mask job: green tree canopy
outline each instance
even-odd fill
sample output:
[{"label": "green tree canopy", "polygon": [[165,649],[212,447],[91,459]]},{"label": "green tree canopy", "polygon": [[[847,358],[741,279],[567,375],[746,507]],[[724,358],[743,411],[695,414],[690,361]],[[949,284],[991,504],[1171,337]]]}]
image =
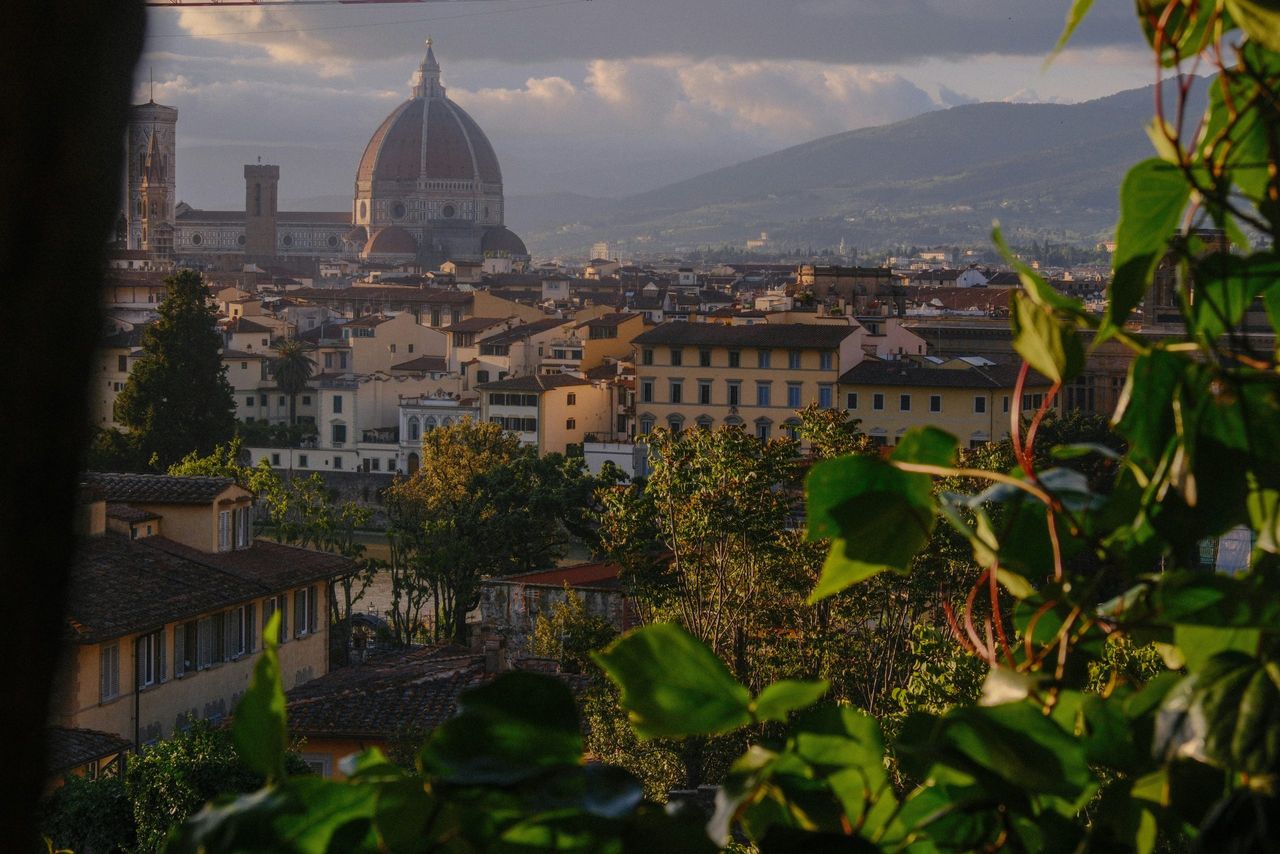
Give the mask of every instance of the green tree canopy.
[{"label": "green tree canopy", "polygon": [[208,290],[199,273],[186,269],[167,279],[168,293],[158,307],[159,320],[146,329],[142,342],[143,356],[137,363],[116,402],[115,419],[129,428],[131,438],[146,458],[155,457],[164,468],[194,451],[204,456],[233,435],[235,423],[233,395],[221,359],[222,340],[215,326],[216,311],[208,299]]},{"label": "green tree canopy", "polygon": [[281,391],[290,398],[290,424],[296,424],[296,397],[306,390],[314,371],[315,365],[308,354],[311,348],[298,338],[284,338],[278,340],[272,345],[275,355],[270,364],[270,372]]}]

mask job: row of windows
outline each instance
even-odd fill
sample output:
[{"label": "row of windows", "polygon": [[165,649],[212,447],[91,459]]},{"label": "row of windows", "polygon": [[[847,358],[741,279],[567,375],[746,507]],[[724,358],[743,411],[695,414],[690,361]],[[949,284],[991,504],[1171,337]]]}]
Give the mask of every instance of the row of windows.
[{"label": "row of windows", "polygon": [[[886,404],[886,393],[876,392],[871,394],[871,411],[884,411]],[[1038,408],[1043,401],[1043,394],[1023,395],[1023,409]],[[928,411],[934,413],[943,412],[942,395],[933,394],[928,396]],[[987,413],[987,395],[975,395],[973,399],[973,413],[982,414]],[[898,411],[905,412],[912,411],[913,403],[911,394],[903,393],[898,396]],[[850,391],[846,396],[846,410],[858,410],[860,405],[860,393]],[[1009,412],[1010,397],[1006,394],[1002,399],[1002,412]]]},{"label": "row of windows", "polygon": [[508,393],[497,392],[489,394],[489,404],[492,406],[510,406],[531,407],[536,408],[538,405],[538,396],[534,394]]},{"label": "row of windows", "polygon": [[489,421],[498,425],[503,429],[515,432],[536,432],[537,428],[537,418],[531,418],[505,417],[499,416],[491,416]]},{"label": "row of windows", "polygon": [[[245,397],[245,404],[248,408],[257,406],[266,407],[269,405],[268,395],[263,394],[256,396],[250,395]],[[311,406],[311,395],[302,395],[300,399],[303,406]],[[281,395],[278,399],[278,405],[282,407],[286,405],[288,400],[287,396]]]},{"label": "row of windows", "polygon": [[[754,405],[758,407],[773,406],[772,381],[755,381]],[[724,382],[726,389],[724,405],[733,406],[743,405],[742,380],[729,380]],[[797,410],[803,406],[803,383],[786,383],[786,407]],[[715,405],[713,390],[714,382],[710,380],[697,380],[696,402],[700,405]],[[684,387],[685,383],[683,379],[668,380],[667,393],[667,403],[680,404],[685,402]],[[830,384],[818,384],[818,404],[824,408],[831,408],[835,388]],[[640,383],[640,401],[646,403],[655,402],[655,380],[643,379]]]},{"label": "row of windows", "polygon": [[[180,678],[255,652],[259,635],[277,609],[281,614],[277,640],[283,644],[292,637],[299,639],[318,632],[321,606],[318,600],[318,587],[312,586],[293,591],[293,632],[290,636],[288,614],[291,596],[283,594],[263,600],[261,629],[256,620],[257,606],[251,603],[197,619],[175,624],[173,631],[173,677]],[[135,681],[138,690],[168,681],[168,665],[164,629],[139,636],[135,642]],[[111,643],[100,646],[100,702],[110,701],[120,695],[120,643]]]},{"label": "row of windows", "polygon": [[424,430],[429,432],[439,426],[448,427],[454,423],[454,419],[446,416],[438,422],[435,416],[427,416],[420,422],[416,416],[410,416],[407,420],[407,431],[409,440],[415,441],[421,438],[421,434]]},{"label": "row of windows", "polygon": [[[773,350],[761,348],[755,351],[757,369],[768,369],[772,367]],[[834,369],[835,351],[825,350],[819,352],[819,370],[828,371]],[[786,366],[788,370],[800,370],[802,365],[802,350],[788,350]],[[683,366],[684,348],[673,347],[668,350],[670,366]],[[703,367],[710,367],[714,366],[712,349],[699,349],[698,354],[698,366]],[[728,350],[726,366],[732,368],[742,367],[742,350]],[[655,365],[655,349],[645,347],[641,352],[641,364],[646,365]]]},{"label": "row of windows", "polygon": [[[760,418],[753,422],[754,435],[761,440],[768,440],[772,438],[774,424],[770,419]],[[791,418],[781,425],[782,432],[793,440],[799,440],[799,429],[801,425],[799,419]],[[666,428],[677,434],[683,431],[685,424],[685,417],[676,413],[666,417]],[[639,432],[644,435],[651,433],[656,426],[657,420],[651,416],[642,416],[639,421]],[[711,416],[703,415],[696,418],[694,422],[696,429],[712,430],[716,422]],[[724,420],[725,426],[747,427],[741,419],[732,417]]]}]

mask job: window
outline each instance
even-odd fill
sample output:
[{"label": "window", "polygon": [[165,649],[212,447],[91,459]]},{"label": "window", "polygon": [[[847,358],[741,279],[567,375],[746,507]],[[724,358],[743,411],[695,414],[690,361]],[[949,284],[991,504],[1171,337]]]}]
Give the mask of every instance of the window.
[{"label": "window", "polygon": [[677,404],[682,403],[682,380],[671,380],[669,384],[669,399],[672,404]]},{"label": "window", "polygon": [[200,656],[202,633],[201,625],[202,621],[193,621],[177,624],[174,629],[174,676],[179,677],[195,672],[203,666]]},{"label": "window", "polygon": [[942,400],[941,395],[930,395],[929,400],[929,411],[936,413],[942,411]]},{"label": "window", "polygon": [[680,348],[671,348],[670,353],[670,364],[673,366],[682,366],[683,350]]},{"label": "window", "polygon": [[278,398],[278,404],[283,407],[286,403],[286,397],[282,395]]},{"label": "window", "polygon": [[246,398],[246,405],[249,407],[253,407],[255,404],[255,397],[251,396]]},{"label": "window", "polygon": [[771,405],[771,387],[769,382],[756,382],[756,405],[762,407],[767,407]]},{"label": "window", "polygon": [[301,401],[304,406],[311,406],[311,395],[302,395]]},{"label": "window", "polygon": [[420,423],[416,417],[410,417],[407,422],[407,426],[408,438],[411,440],[418,440],[420,437]]},{"label": "window", "polygon": [[766,369],[771,367],[771,351],[766,349],[761,349],[757,351],[757,367],[761,369]]},{"label": "window", "polygon": [[576,429],[576,419],[570,418],[566,420],[566,429],[571,431]]},{"label": "window", "polygon": [[974,397],[974,413],[982,414],[986,412],[986,397],[979,395]]},{"label": "window", "polygon": [[407,345],[407,352],[412,355],[415,351],[415,346],[412,342]]},{"label": "window", "polygon": [[342,446],[346,440],[346,425],[340,424],[333,424],[331,428],[332,444],[336,447]]},{"label": "window", "polygon": [[790,350],[788,353],[788,368],[792,370],[797,370],[801,368],[801,363],[802,355],[800,350]]},{"label": "window", "polygon": [[274,451],[271,455],[271,464],[274,466],[281,466],[281,458],[279,453],[274,453]]},{"label": "window", "polygon": [[487,383],[490,379],[490,371],[486,370],[478,370],[476,374],[476,383]]},{"label": "window", "polygon": [[855,410],[858,408],[858,392],[849,392],[846,396],[846,409]]},{"label": "window", "polygon": [[655,420],[651,417],[644,417],[640,419],[639,425],[640,433],[643,435],[648,435],[653,431],[655,424]]},{"label": "window", "polygon": [[389,345],[390,353],[395,354],[397,351],[397,346],[394,342]]},{"label": "window", "polygon": [[566,405],[571,406],[576,405],[576,393],[567,393],[567,401]]},{"label": "window", "polygon": [[106,702],[115,698],[119,695],[119,645],[114,643],[100,646],[100,702]]},{"label": "window", "polygon": [[381,462],[380,458],[371,458],[367,461],[370,463],[370,469],[373,471],[379,471]]},{"label": "window", "polygon": [[[127,355],[117,355],[117,368],[118,372],[127,372]],[[243,368],[245,363],[242,363]]]},{"label": "window", "polygon": [[728,354],[728,366],[732,368],[736,368],[740,367],[740,352],[735,350],[730,350]]},{"label": "window", "polygon": [[441,324],[441,310],[438,308],[432,308],[430,316],[430,325],[433,327],[439,327]]},{"label": "window", "polygon": [[1038,393],[1036,394],[1024,394],[1022,397],[1022,410],[1038,410],[1043,404],[1044,398],[1043,394]]},{"label": "window", "polygon": [[762,419],[757,421],[755,424],[756,430],[756,437],[762,441],[766,441],[770,438],[771,428],[771,422]]},{"label": "window", "polygon": [[885,407],[885,398],[883,393],[873,393],[872,407],[874,411],[882,411]]},{"label": "window", "polygon": [[699,351],[699,363],[701,367],[710,367],[712,362],[712,352],[706,348]]},{"label": "window", "polygon": [[737,381],[729,381],[727,384],[727,401],[729,406],[735,407],[740,405],[741,383]]},{"label": "window", "polygon": [[674,434],[679,434],[683,428],[684,418],[677,414],[672,414],[667,417],[668,425],[668,429]]},{"label": "window", "polygon": [[1002,412],[1007,413],[1009,412],[1010,398],[1008,395],[1004,395],[1002,402]]},{"label": "window", "polygon": [[278,642],[283,643],[288,639],[287,625],[288,609],[288,597],[286,593],[263,600],[262,630],[265,630],[273,614],[278,610],[280,614],[280,622],[277,636]]},{"label": "window", "polygon": [[644,380],[641,384],[641,398],[642,402],[652,402],[654,394],[653,381],[651,380]]},{"label": "window", "polygon": [[831,408],[833,404],[833,387],[829,384],[819,384],[819,397],[818,401],[820,408]]},{"label": "window", "polygon": [[218,552],[230,551],[232,548],[233,527],[231,511],[220,511],[218,517]]},{"label": "window", "polygon": [[698,383],[698,403],[701,405],[710,405],[712,398],[712,383],[708,380],[700,380]]},{"label": "window", "polygon": [[905,412],[911,411],[911,394],[900,394],[900,400],[899,405],[900,411]]},{"label": "window", "polygon": [[136,684],[139,689],[158,684],[164,680],[164,672],[163,653],[164,649],[162,629],[139,637],[136,642]]},{"label": "window", "polygon": [[342,395],[333,395],[332,411],[336,414],[341,414],[343,411],[343,399]]},{"label": "window", "polygon": [[654,351],[650,348],[644,348],[642,351],[642,365],[652,365],[654,362]]},{"label": "window", "polygon": [[300,638],[317,631],[318,623],[317,589],[314,585],[294,591],[294,638]]},{"label": "window", "polygon": [[323,357],[324,365],[325,369],[331,369],[333,366],[333,352],[326,352]]},{"label": "window", "polygon": [[308,468],[308,455],[300,455],[298,458],[298,466],[301,468]]},{"label": "window", "polygon": [[259,396],[259,405],[265,408],[268,404],[267,396],[264,394]]},{"label": "window", "polygon": [[343,467],[343,459],[336,455],[333,459],[333,468],[336,470],[341,470]]},{"label": "window", "polygon": [[819,354],[819,369],[825,371],[833,370],[833,353],[829,351],[824,351]]}]

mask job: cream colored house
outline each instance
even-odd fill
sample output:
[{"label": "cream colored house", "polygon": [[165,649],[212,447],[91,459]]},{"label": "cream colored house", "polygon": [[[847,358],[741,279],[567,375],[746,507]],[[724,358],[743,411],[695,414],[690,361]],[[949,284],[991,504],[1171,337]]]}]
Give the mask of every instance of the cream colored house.
[{"label": "cream colored house", "polygon": [[730,325],[669,322],[645,332],[634,339],[636,354],[636,429],[643,434],[659,426],[677,430],[698,426],[710,429],[724,425],[736,425],[765,440],[783,433],[794,435],[799,423],[797,411],[815,403],[824,408],[836,407],[837,382],[842,373],[865,358],[866,331],[856,324],[776,324]]},{"label": "cream colored house", "polygon": [[130,330],[117,332],[104,338],[95,352],[95,361],[90,380],[90,396],[91,424],[102,429],[110,429],[122,427],[114,418],[115,401],[127,382],[129,373],[142,354],[141,345],[144,326],[137,326]]},{"label": "cream colored house", "polygon": [[582,443],[585,437],[611,433],[613,396],[608,383],[594,381],[570,374],[543,374],[522,376],[476,386],[480,397],[480,415],[482,420],[496,423],[519,436],[523,443],[536,446],[540,455],[553,452],[564,453],[568,445]]},{"label": "cream colored house", "polygon": [[392,366],[419,356],[444,356],[446,351],[446,338],[440,331],[422,326],[416,322],[410,312],[392,315],[378,314],[365,316],[342,325],[340,334],[343,342],[349,346],[352,358],[351,370],[361,373],[390,372]]},{"label": "cream colored house", "polygon": [[861,420],[860,428],[879,444],[894,445],[912,427],[932,425],[954,434],[962,444],[971,447],[1008,436],[1011,422],[1010,407],[1017,407],[1019,415],[1040,407],[1051,382],[1033,371],[1025,384],[1021,401],[1013,399],[1019,365],[996,365],[987,360],[958,358],[941,362],[906,360],[862,361],[839,378],[840,404],[852,417]]},{"label": "cream colored house", "polygon": [[603,365],[608,357],[614,360],[630,357],[632,350],[632,341],[645,330],[644,318],[640,313],[617,312],[604,314],[564,327],[561,334],[548,340],[539,368],[541,373],[557,373],[565,371],[588,371]]},{"label": "cream colored house", "polygon": [[337,556],[253,539],[251,521],[252,496],[228,478],[91,473],[86,480],[79,552],[72,574],[63,665],[56,678],[50,725],[115,734],[137,746],[170,736],[191,717],[215,720],[231,713],[247,687],[262,645],[261,633],[272,613],[281,613],[279,633],[282,678],[286,690],[328,672],[328,586],[332,578],[348,570],[349,562]]}]

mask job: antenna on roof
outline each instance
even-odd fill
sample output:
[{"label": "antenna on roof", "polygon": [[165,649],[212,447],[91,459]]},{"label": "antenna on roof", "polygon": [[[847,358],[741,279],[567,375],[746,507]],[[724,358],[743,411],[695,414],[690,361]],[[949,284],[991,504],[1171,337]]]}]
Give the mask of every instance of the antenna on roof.
[{"label": "antenna on roof", "polygon": [[153,66],[149,66],[150,90],[149,102],[154,104],[154,70]]}]

